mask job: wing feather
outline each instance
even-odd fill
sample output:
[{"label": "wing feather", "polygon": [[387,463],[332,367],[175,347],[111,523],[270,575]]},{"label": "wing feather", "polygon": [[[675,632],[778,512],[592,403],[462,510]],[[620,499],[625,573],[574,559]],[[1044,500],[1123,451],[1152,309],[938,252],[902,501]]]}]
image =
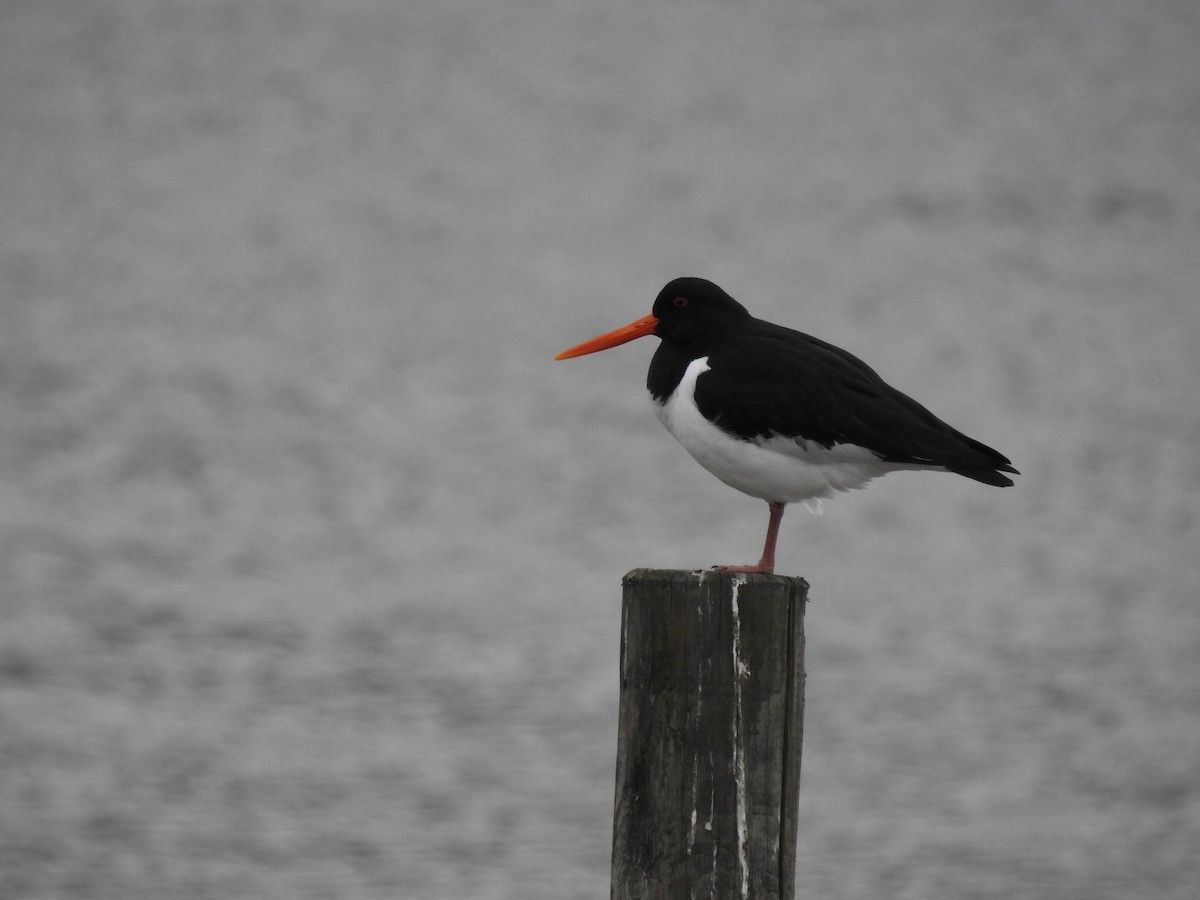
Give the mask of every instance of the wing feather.
[{"label": "wing feather", "polygon": [[709,354],[709,368],[696,383],[696,401],[702,413],[730,433],[746,439],[797,435],[828,448],[840,443],[865,447],[885,462],[942,467],[990,484],[1007,485],[1013,482],[998,472],[1016,472],[1006,457],[948,425],[919,403],[886,383],[872,368],[847,351],[800,332],[752,319],[746,322],[740,338]]}]

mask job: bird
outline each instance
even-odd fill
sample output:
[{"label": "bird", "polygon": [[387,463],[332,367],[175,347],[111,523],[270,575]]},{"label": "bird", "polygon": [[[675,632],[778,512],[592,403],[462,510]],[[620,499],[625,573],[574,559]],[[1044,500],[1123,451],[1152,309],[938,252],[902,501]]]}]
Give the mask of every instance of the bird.
[{"label": "bird", "polygon": [[885,382],[870,366],[845,350],[797,330],[758,319],[717,284],[700,277],[682,277],[669,281],[656,297],[650,314],[556,354],[555,360],[569,359],[608,349],[651,334],[662,341],[651,359],[646,383],[657,418],[699,464],[729,486],[768,503],[770,517],[762,554],[757,564],[712,567],[728,572],[773,573],[779,528],[786,504],[829,498],[834,492],[861,488],[876,477],[900,470],[947,471],[987,485],[1006,487],[1015,484],[1008,474],[1020,474],[1003,454],[949,426],[916,401]]}]

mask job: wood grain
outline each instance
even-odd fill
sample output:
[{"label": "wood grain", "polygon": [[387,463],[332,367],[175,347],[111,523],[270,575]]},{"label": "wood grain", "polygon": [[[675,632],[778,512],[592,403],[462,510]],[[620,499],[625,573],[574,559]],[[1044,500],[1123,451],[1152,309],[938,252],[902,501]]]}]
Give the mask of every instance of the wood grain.
[{"label": "wood grain", "polygon": [[803,717],[803,614],[808,585],[803,579],[772,575],[638,569],[627,574],[623,583],[620,704],[611,893],[613,900],[655,900],[659,898],[791,898],[794,893],[795,844]]}]

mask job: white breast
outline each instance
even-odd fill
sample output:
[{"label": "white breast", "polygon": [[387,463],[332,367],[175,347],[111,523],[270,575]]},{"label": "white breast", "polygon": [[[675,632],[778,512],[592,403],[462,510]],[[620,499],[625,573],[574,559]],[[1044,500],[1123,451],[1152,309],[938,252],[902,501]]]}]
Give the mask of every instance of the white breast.
[{"label": "white breast", "polygon": [[748,441],[736,438],[721,430],[701,414],[695,402],[696,382],[710,369],[707,357],[701,357],[689,364],[676,390],[662,403],[654,403],[656,415],[666,428],[702,466],[728,485],[751,496],[773,502],[798,502],[813,498],[826,497],[836,490],[848,490],[862,487],[875,477],[900,469],[925,468],[882,462],[871,450],[852,444],[835,444],[830,449],[803,439],[777,435]]}]

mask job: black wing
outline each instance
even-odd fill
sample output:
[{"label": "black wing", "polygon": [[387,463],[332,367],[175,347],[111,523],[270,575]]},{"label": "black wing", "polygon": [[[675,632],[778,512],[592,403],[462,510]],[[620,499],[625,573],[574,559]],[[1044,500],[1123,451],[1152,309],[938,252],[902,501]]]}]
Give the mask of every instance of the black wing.
[{"label": "black wing", "polygon": [[696,383],[696,402],[701,412],[731,434],[748,439],[773,435],[803,437],[828,448],[841,442],[866,447],[886,462],[938,466],[988,484],[1006,487],[1014,482],[1000,472],[1018,473],[1005,456],[946,424],[910,397],[886,384],[874,370],[850,353],[811,336],[758,320],[749,320],[734,340],[725,341],[709,355],[709,369]]}]

